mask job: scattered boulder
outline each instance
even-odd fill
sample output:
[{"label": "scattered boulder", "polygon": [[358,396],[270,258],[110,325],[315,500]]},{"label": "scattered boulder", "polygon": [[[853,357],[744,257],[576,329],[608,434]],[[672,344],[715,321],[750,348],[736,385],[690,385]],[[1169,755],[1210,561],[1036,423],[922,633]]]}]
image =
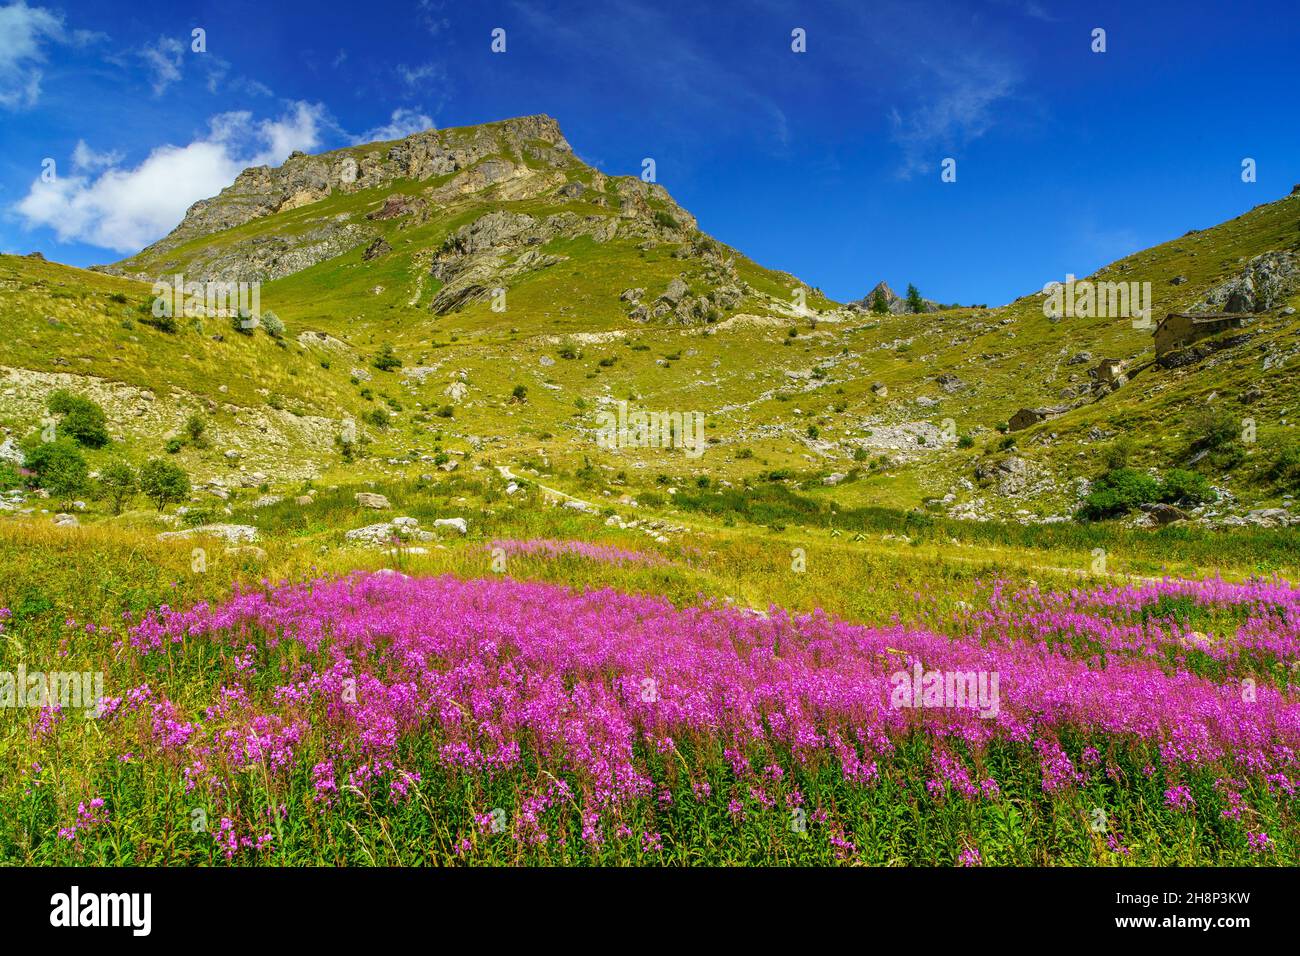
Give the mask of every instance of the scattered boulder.
[{"label": "scattered boulder", "polygon": [[1155,524],[1162,526],[1178,521],[1188,520],[1189,516],[1185,511],[1173,505],[1165,503],[1156,503],[1142,506],[1142,510],[1154,520]]},{"label": "scattered boulder", "polygon": [[387,254],[392,251],[392,247],[383,237],[379,237],[370,243],[363,252],[362,257],[364,261],[370,261],[374,259]]},{"label": "scattered boulder", "polygon": [[431,532],[420,529],[418,519],[402,516],[387,522],[381,522],[345,532],[345,540],[350,543],[372,546],[390,546],[395,540],[402,541],[416,540],[421,541],[429,541],[434,537]]},{"label": "scattered boulder", "polygon": [[225,555],[231,557],[238,561],[243,560],[250,560],[257,563],[264,563],[267,559],[267,553],[263,548],[252,545],[245,545],[236,547],[226,548]]},{"label": "scattered boulder", "polygon": [[1293,516],[1287,510],[1280,508],[1262,508],[1249,511],[1245,517],[1246,523],[1264,528],[1287,527],[1294,522]]},{"label": "scattered boulder", "polygon": [[75,527],[79,526],[79,520],[75,515],[68,513],[59,513],[54,516],[53,522],[56,527]]},{"label": "scattered boulder", "polygon": [[391,504],[387,498],[382,494],[366,492],[360,492],[355,494],[355,500],[358,506],[365,508],[376,510],[385,510],[391,508]]},{"label": "scattered boulder", "polygon": [[435,528],[444,528],[452,530],[461,535],[467,534],[467,524],[464,518],[457,517],[455,518],[443,518],[435,519],[433,523]]},{"label": "scattered boulder", "polygon": [[686,284],[680,277],[676,277],[669,284],[665,292],[659,297],[660,301],[666,302],[673,306],[677,305],[687,294],[688,288]]},{"label": "scattered boulder", "polygon": [[0,443],[0,461],[5,461],[21,467],[25,461],[25,456],[12,437],[5,439],[3,443]]},{"label": "scattered boulder", "polygon": [[186,539],[198,536],[207,536],[220,538],[233,545],[239,545],[251,543],[257,540],[259,530],[253,526],[229,524],[209,524],[177,531],[164,532],[157,535],[158,540]]}]

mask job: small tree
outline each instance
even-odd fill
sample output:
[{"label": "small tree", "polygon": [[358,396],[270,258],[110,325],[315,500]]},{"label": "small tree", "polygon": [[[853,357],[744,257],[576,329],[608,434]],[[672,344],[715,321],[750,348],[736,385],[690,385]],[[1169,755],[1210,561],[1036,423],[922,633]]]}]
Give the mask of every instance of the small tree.
[{"label": "small tree", "polygon": [[47,406],[52,413],[64,415],[59,427],[61,432],[85,447],[100,448],[110,442],[106,427],[106,417],[102,408],[93,401],[64,390],[57,390],[48,397]]},{"label": "small tree", "polygon": [[159,459],[152,459],[142,467],[139,477],[139,488],[157,507],[159,512],[163,511],[168,504],[184,500],[190,494],[190,482],[185,472],[177,466]]},{"label": "small tree", "polygon": [[206,422],[199,414],[195,413],[189,416],[184,425],[184,430],[190,441],[196,447],[203,447],[207,444],[204,437],[206,429]]},{"label": "small tree", "polygon": [[878,315],[886,315],[889,311],[889,306],[882,289],[877,289],[874,293],[871,300],[870,307],[872,313]]},{"label": "small tree", "polygon": [[26,467],[34,472],[38,486],[44,488],[62,506],[66,508],[74,498],[86,491],[88,475],[88,464],[75,444],[66,438],[51,442],[39,443],[26,454]]},{"label": "small tree", "polygon": [[261,312],[260,321],[262,326],[270,337],[277,339],[281,338],[285,332],[285,325],[275,312],[269,310]]},{"label": "small tree", "polygon": [[391,371],[402,366],[401,360],[396,356],[393,346],[389,343],[383,343],[372,362],[373,366],[382,371]]},{"label": "small tree", "polygon": [[918,290],[914,284],[909,284],[906,299],[908,311],[915,314],[923,312],[925,307],[924,302]]},{"label": "small tree", "polygon": [[528,390],[525,384],[516,384],[512,392],[512,403],[523,403],[527,401],[527,394]]},{"label": "small tree", "polygon": [[133,498],[139,489],[138,477],[134,469],[124,461],[115,461],[102,468],[98,480],[100,495],[111,502],[114,515],[120,515],[125,504]]}]

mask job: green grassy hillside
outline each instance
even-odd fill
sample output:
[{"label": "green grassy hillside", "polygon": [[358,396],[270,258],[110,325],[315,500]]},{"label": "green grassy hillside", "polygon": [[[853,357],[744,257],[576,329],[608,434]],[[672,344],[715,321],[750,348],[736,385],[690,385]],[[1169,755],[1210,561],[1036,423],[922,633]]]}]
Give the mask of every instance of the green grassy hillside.
[{"label": "green grassy hillside", "polygon": [[[250,170],[220,196],[195,206],[175,233],[105,272],[83,271],[29,258],[0,258],[0,321],[13,332],[0,341],[0,425],[17,441],[40,426],[48,393],[64,387],[104,404],[115,443],[91,459],[157,457],[195,413],[209,423],[204,442],[173,444],[174,458],[194,476],[289,494],[307,482],[414,481],[441,468],[493,473],[500,467],[590,500],[633,498],[649,509],[671,508],[674,495],[726,497],[730,489],[780,486],[823,509],[886,507],[965,519],[1071,520],[1092,480],[1119,465],[1158,475],[1191,468],[1216,489],[1217,500],[1187,513],[1213,524],[1263,506],[1289,507],[1300,473],[1294,433],[1298,287],[1289,281],[1227,346],[1172,369],[1155,364],[1152,335],[1125,317],[1047,317],[1037,291],[1003,307],[878,316],[834,301],[702,234],[662,187],[627,177],[608,177],[577,160],[552,120],[529,117],[290,160],[278,170]],[[1132,255],[1099,271],[1091,280],[1151,283],[1153,317],[1194,307],[1262,255],[1297,250],[1300,195],[1292,194],[1225,223]],[[179,319],[173,332],[148,324],[151,279],[178,273],[189,279],[262,280],[261,303],[286,323],[284,335],[239,332],[224,318]],[[707,443],[698,458],[678,448],[607,448],[596,440],[601,413],[625,400],[632,409],[702,415]],[[1102,357],[1126,361],[1128,381],[1112,392],[1092,390],[1088,372]],[[1011,433],[1005,425],[1020,408],[1069,406],[1069,411]],[[377,368],[376,357],[388,346],[401,366]]]}]

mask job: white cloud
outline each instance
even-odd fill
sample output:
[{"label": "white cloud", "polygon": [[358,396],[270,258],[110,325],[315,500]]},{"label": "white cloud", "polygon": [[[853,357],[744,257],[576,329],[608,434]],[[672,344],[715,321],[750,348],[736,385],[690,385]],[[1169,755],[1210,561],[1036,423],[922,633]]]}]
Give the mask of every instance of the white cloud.
[{"label": "white cloud", "polygon": [[[53,229],[60,242],[77,241],[119,252],[133,252],[163,236],[180,221],[188,207],[198,200],[214,196],[248,166],[280,163],[294,150],[310,151],[319,147],[322,131],[334,125],[322,105],[298,102],[282,117],[255,122],[250,112],[223,113],[211,118],[207,135],[184,146],[165,145],[156,148],[136,168],[119,168],[120,159],[110,154],[98,154],[80,142],[72,159],[81,174],[61,177],[52,182],[34,181],[25,197],[14,207],[28,228],[43,226]],[[97,163],[108,166],[97,176],[89,175]]]},{"label": "white cloud", "polygon": [[440,65],[432,62],[428,62],[414,67],[409,67],[404,64],[400,64],[395,68],[398,75],[408,87],[415,87],[423,85],[430,80],[441,83],[445,81],[445,73]]},{"label": "white cloud", "polygon": [[432,118],[421,112],[421,106],[411,108],[398,108],[392,112],[389,123],[369,130],[354,138],[354,143],[382,142],[399,139],[421,131],[435,128]]},{"label": "white cloud", "polygon": [[39,98],[43,75],[39,66],[46,58],[43,46],[46,41],[66,42],[62,16],[45,9],[29,7],[21,0],[0,9],[0,105],[12,109],[32,107]]},{"label": "white cloud", "polygon": [[427,30],[433,35],[438,35],[450,26],[449,20],[443,15],[445,7],[445,0],[419,0],[418,9],[418,17]]},{"label": "white cloud", "polygon": [[120,163],[123,157],[120,152],[114,151],[100,153],[93,150],[83,140],[79,140],[76,145],[72,154],[73,168],[79,171],[92,171],[96,169],[113,167]]},{"label": "white cloud", "polygon": [[969,58],[962,60],[928,63],[932,80],[930,91],[920,104],[906,112],[893,109],[890,114],[894,138],[903,148],[903,165],[899,172],[904,179],[926,170],[937,171],[944,156],[939,151],[954,149],[982,136],[994,123],[994,105],[1013,93],[1017,79],[1013,70],[999,61]]},{"label": "white cloud", "polygon": [[151,85],[155,95],[161,95],[169,85],[181,78],[181,69],[186,48],[182,42],[174,37],[160,36],[155,45],[144,47],[139,54],[145,61],[152,75]]}]

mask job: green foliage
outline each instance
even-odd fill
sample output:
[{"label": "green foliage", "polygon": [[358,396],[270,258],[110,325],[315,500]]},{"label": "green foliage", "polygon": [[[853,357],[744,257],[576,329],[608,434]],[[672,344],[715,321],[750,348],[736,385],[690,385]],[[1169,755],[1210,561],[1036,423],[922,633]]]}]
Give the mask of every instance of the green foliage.
[{"label": "green foliage", "polygon": [[873,314],[880,315],[885,315],[889,313],[889,304],[882,290],[877,289],[873,295],[870,304],[870,310]]},{"label": "green foliage", "polygon": [[60,433],[89,448],[100,448],[109,443],[105,413],[99,405],[88,399],[64,390],[57,390],[48,397],[47,404],[50,411],[63,416],[58,428]]},{"label": "green foliage", "polygon": [[1287,492],[1300,491],[1300,442],[1292,440],[1281,445],[1264,474],[1280,491]]},{"label": "green foliage", "polygon": [[914,314],[923,312],[925,308],[924,302],[918,290],[915,285],[909,283],[906,296],[906,302],[908,311]]},{"label": "green foliage", "polygon": [[659,210],[654,213],[654,223],[664,229],[674,230],[679,227],[679,223],[672,215],[663,210]]},{"label": "green foliage", "polygon": [[1225,409],[1213,407],[1208,407],[1200,410],[1194,415],[1190,424],[1192,439],[1192,448],[1196,450],[1214,450],[1222,448],[1234,441],[1237,437],[1241,427],[1237,418]]},{"label": "green foliage", "polygon": [[161,513],[169,504],[184,500],[190,493],[190,481],[185,472],[179,467],[160,459],[151,459],[141,469],[139,475],[139,488],[156,506]]},{"label": "green foliage", "polygon": [[392,343],[384,342],[371,362],[374,367],[382,371],[392,371],[403,366],[402,362],[396,355]]},{"label": "green foliage", "polygon": [[179,325],[175,317],[168,314],[156,315],[150,310],[146,309],[136,318],[140,323],[168,334],[176,334],[179,330]]},{"label": "green foliage", "polygon": [[1202,474],[1182,469],[1170,469],[1162,478],[1160,489],[1160,501],[1185,506],[1194,506],[1213,501],[1217,497],[1208,480]]},{"label": "green foliage", "polygon": [[127,462],[116,460],[101,468],[97,482],[99,496],[108,500],[111,504],[113,515],[120,515],[125,504],[131,500],[137,492],[139,487],[137,473]]},{"label": "green foliage", "polygon": [[1134,450],[1134,443],[1130,436],[1124,435],[1111,442],[1103,452],[1103,463],[1108,471],[1112,471],[1123,468],[1128,466]]},{"label": "green foliage", "polygon": [[1109,471],[1094,481],[1080,511],[1080,515],[1087,520],[1098,520],[1116,517],[1129,513],[1145,503],[1152,503],[1160,500],[1160,483],[1146,473],[1125,467]]},{"label": "green foliage", "polygon": [[206,441],[205,435],[207,426],[205,419],[196,412],[189,416],[184,424],[184,430],[190,442],[197,447],[206,447]]},{"label": "green foliage", "polygon": [[21,487],[24,482],[15,465],[7,461],[0,461],[0,491]]},{"label": "green foliage", "polygon": [[390,424],[389,414],[381,408],[374,408],[362,415],[362,420],[380,429],[387,429]]},{"label": "green foliage", "polygon": [[26,467],[34,473],[38,485],[46,490],[56,501],[65,506],[87,490],[88,464],[75,443],[66,438],[61,438],[53,442],[38,442],[26,452]]},{"label": "green foliage", "polygon": [[264,310],[260,317],[260,324],[271,337],[275,339],[283,338],[286,328],[284,323],[274,311],[268,310]]},{"label": "green foliage", "polygon": [[528,390],[526,385],[521,383],[515,385],[512,391],[511,401],[515,403],[522,403],[527,401],[527,394]]}]

